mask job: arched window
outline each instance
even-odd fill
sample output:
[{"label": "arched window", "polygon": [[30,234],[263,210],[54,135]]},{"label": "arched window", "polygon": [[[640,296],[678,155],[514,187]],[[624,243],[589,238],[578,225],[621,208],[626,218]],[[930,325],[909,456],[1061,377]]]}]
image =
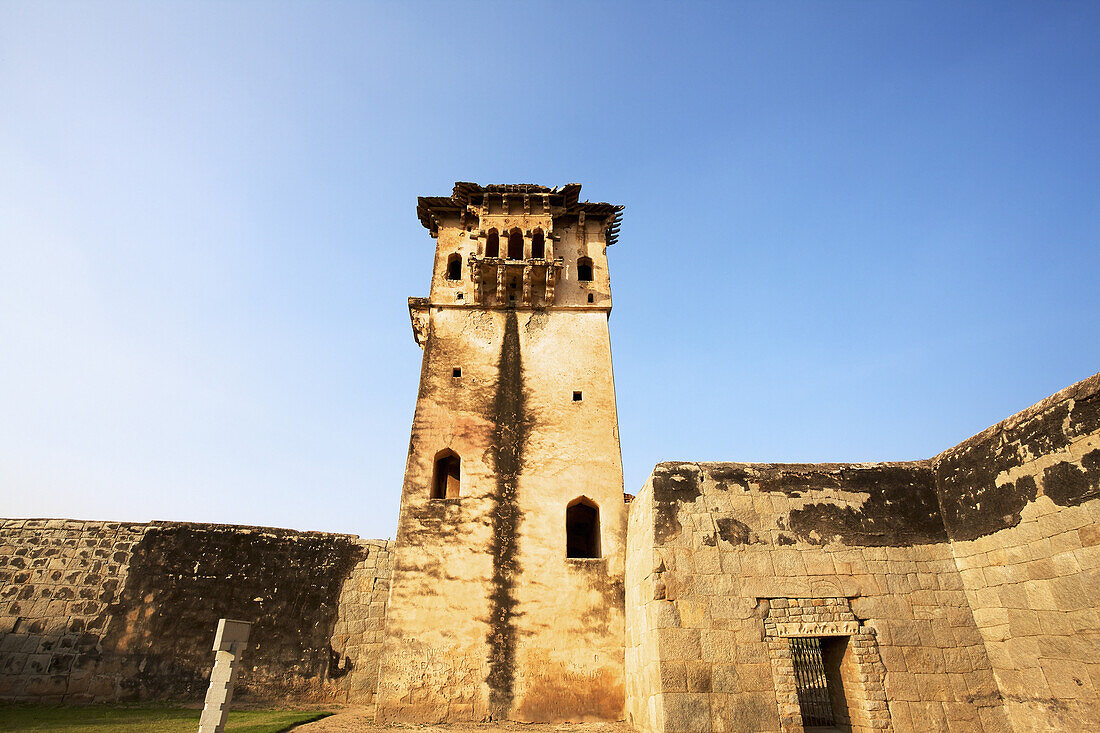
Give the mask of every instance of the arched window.
[{"label": "arched window", "polygon": [[545,240],[544,235],[541,229],[536,229],[532,237],[532,249],[531,254],[532,258],[545,259]]},{"label": "arched window", "polygon": [[593,264],[591,259],[586,257],[578,258],[577,265],[578,280],[584,282],[591,282],[593,279]]},{"label": "arched window", "polygon": [[499,236],[495,228],[490,230],[487,236],[485,252],[485,257],[499,257]]},{"label": "arched window", "polygon": [[461,280],[461,275],[462,259],[460,254],[455,253],[449,256],[447,263],[446,278],[449,280]]},{"label": "arched window", "polygon": [[597,558],[601,557],[599,510],[596,504],[585,497],[580,497],[570,502],[566,509],[567,558]]},{"label": "arched window", "polygon": [[523,259],[523,249],[524,245],[522,232],[517,228],[512,230],[509,235],[507,257],[510,260],[519,260]]},{"label": "arched window", "polygon": [[459,498],[460,493],[460,473],[461,459],[457,454],[448,449],[444,449],[435,456],[434,471],[431,494],[431,499]]}]

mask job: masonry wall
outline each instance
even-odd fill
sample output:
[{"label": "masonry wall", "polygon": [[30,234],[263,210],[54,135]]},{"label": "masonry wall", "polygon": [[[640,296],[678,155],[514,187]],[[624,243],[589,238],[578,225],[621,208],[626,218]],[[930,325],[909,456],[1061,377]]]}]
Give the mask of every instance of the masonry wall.
[{"label": "masonry wall", "polygon": [[958,567],[1015,731],[1100,730],[1100,483],[1100,379],[1098,375],[1070,387],[941,454],[934,461],[937,486]]},{"label": "masonry wall", "polygon": [[[646,608],[628,608],[628,622],[655,628],[656,649],[628,656],[630,690],[641,689],[661,716],[641,710],[640,702],[627,705],[636,726],[669,732],[802,730],[790,669],[788,635],[844,635],[859,652],[861,668],[848,691],[857,722],[869,730],[1003,730],[1005,722],[994,678],[940,515],[931,464],[918,463],[799,465],[782,464],[666,463],[658,466],[632,506],[628,552],[639,575],[628,576],[631,604],[652,587],[653,599],[639,598]],[[654,553],[651,569],[633,561],[636,553],[645,553],[651,523]]]},{"label": "masonry wall", "polygon": [[118,699],[121,695],[119,674],[100,665],[103,640],[127,578],[133,550],[143,537],[148,525],[104,522],[32,519],[28,520],[4,520],[0,525],[0,698],[84,701]]},{"label": "masonry wall", "polygon": [[660,572],[660,555],[656,551],[654,541],[654,522],[651,484],[647,484],[632,503],[628,523],[628,547],[625,572],[626,628],[625,649],[626,719],[640,730],[653,731],[663,730],[663,696],[657,634],[658,610],[664,600],[656,594],[655,584]]},{"label": "masonry wall", "polygon": [[[227,617],[254,622],[237,689],[242,698],[264,699],[286,697],[309,700],[370,698],[364,691],[377,667],[378,638],[365,629],[387,589],[389,544],[340,535],[260,528],[175,523],[131,524],[61,520],[3,520],[0,533],[0,694],[5,699],[41,699],[71,702],[110,700],[202,700],[213,657],[211,647],[217,619]],[[364,633],[354,638],[344,632],[362,622]]]}]

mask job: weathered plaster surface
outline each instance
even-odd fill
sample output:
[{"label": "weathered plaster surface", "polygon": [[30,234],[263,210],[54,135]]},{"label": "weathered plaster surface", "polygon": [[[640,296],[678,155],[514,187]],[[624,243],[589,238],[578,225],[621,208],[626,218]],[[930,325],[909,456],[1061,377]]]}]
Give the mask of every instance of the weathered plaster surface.
[{"label": "weathered plaster surface", "polygon": [[[608,326],[610,295],[606,266],[606,231],[593,221],[582,227],[577,216],[541,213],[541,204],[505,212],[494,199],[473,221],[462,215],[441,215],[430,298],[413,302],[414,331],[425,352],[403,491],[378,695],[378,719],[423,721],[502,719],[537,721],[621,718],[623,705],[623,574],[626,521]],[[484,241],[477,232],[518,228],[526,232],[543,227],[550,255],[563,259],[564,269],[551,307],[478,305],[468,271],[460,281],[446,279],[448,258],[483,254]],[[583,496],[600,507],[602,558],[566,558],[565,509],[571,501]],[[435,458],[445,449],[461,457],[460,497],[432,500],[430,493]],[[582,256],[594,260],[593,282],[579,283],[575,263]]]}]

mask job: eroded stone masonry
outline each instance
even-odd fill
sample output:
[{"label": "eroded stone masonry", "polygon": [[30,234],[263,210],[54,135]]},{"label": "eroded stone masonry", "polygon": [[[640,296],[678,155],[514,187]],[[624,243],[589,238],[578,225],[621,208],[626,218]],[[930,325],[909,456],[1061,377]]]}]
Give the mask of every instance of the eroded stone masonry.
[{"label": "eroded stone masonry", "polygon": [[451,196],[420,198],[417,215],[437,243],[429,295],[408,302],[423,360],[395,542],[263,528],[157,523],[145,525],[65,520],[6,520],[0,528],[0,699],[200,701],[207,684],[210,639],[221,616],[253,622],[237,693],[240,698],[374,704],[380,722],[627,720],[638,730],[660,732],[845,730],[850,731],[1100,731],[1100,375],[1092,376],[927,461],[847,464],[661,463],[635,497],[624,496],[608,324],[612,304],[607,249],[616,239],[622,206],[579,201],[580,186],[456,184]]}]

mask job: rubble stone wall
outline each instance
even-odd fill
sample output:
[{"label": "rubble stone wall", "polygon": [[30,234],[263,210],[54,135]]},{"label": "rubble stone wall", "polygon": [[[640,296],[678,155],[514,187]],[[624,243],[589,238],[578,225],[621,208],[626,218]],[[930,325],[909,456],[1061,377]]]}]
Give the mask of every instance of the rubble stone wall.
[{"label": "rubble stone wall", "polygon": [[945,452],[934,460],[936,480],[956,562],[1012,723],[1017,731],[1100,730],[1100,500],[1100,379],[1098,375],[1072,386]]},{"label": "rubble stone wall", "polygon": [[177,523],[129,524],[64,520],[3,520],[0,537],[0,697],[71,702],[129,700],[201,701],[213,659],[211,646],[217,621],[223,617],[251,621],[253,628],[236,691],[241,698],[266,699],[294,696],[297,700],[363,699],[377,668],[378,633],[380,605],[388,589],[389,543],[360,540],[354,536],[249,527]]},{"label": "rubble stone wall", "polygon": [[98,668],[101,645],[128,574],[132,552],[143,536],[148,525],[52,519],[27,519],[0,522],[0,698],[86,701],[118,698],[118,675]]}]

